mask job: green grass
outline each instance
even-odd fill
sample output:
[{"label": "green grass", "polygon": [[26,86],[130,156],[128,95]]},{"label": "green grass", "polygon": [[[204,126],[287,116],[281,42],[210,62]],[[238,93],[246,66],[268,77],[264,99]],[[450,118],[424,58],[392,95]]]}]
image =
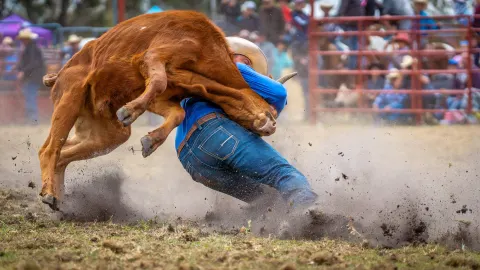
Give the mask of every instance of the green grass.
[{"label": "green grass", "polygon": [[20,204],[16,198],[23,196],[6,196],[14,191],[0,191],[0,269],[180,269],[331,269],[429,269],[480,269],[480,254],[468,251],[448,250],[442,246],[432,245],[410,246],[397,249],[383,249],[365,248],[360,244],[356,244],[334,240],[310,241],[280,240],[273,238],[259,238],[248,232],[229,235],[205,232],[197,226],[189,224],[169,225],[154,220],[138,222],[132,225],[101,222],[80,223],[54,220],[38,209],[37,216],[33,218],[27,214],[37,207],[37,202],[30,202],[30,207],[16,207]]}]

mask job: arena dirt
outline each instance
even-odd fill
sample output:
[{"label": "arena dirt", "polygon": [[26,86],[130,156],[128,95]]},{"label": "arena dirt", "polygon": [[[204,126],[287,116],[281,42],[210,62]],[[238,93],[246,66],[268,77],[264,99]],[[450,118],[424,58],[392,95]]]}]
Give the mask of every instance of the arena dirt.
[{"label": "arena dirt", "polygon": [[[409,243],[440,242],[456,247],[480,248],[479,230],[480,188],[478,184],[479,174],[480,146],[476,139],[480,134],[479,127],[395,127],[321,126],[311,127],[306,125],[288,124],[267,140],[308,177],[314,189],[320,196],[318,208],[326,214],[352,217],[362,237],[340,236],[353,240],[367,239],[371,245],[395,247]],[[144,159],[139,152],[139,138],[151,128],[139,125],[134,128],[134,134],[129,141],[107,156],[72,164],[66,171],[66,201],[57,217],[82,221],[101,220],[127,221],[151,218],[205,220],[216,230],[234,230],[251,220],[252,230],[259,235],[278,232],[284,219],[285,206],[278,202],[266,208],[264,201],[251,208],[241,202],[216,193],[191,180],[175,157],[173,146],[173,136],[151,157]],[[30,189],[33,183],[37,192],[40,187],[38,159],[36,153],[47,133],[49,126],[19,127],[1,127],[0,150],[1,188],[12,188]],[[321,226],[312,227],[310,219],[298,214],[287,229],[287,237],[316,239],[323,236],[333,236]]]},{"label": "arena dirt", "polygon": [[[123,222],[156,218],[162,220],[193,220],[210,226],[208,230],[225,232],[236,231],[250,221],[252,233],[267,237],[271,232],[287,238],[317,239],[325,236],[345,238],[351,241],[361,241],[371,246],[396,247],[412,243],[416,244],[441,242],[455,248],[480,249],[480,168],[480,145],[478,141],[480,130],[479,126],[431,127],[375,127],[370,124],[340,125],[319,124],[313,127],[299,122],[304,113],[302,95],[295,81],[288,84],[289,94],[288,105],[280,117],[278,132],[266,139],[309,179],[313,188],[320,196],[318,208],[322,213],[313,217],[304,213],[285,213],[290,210],[278,200],[261,201],[252,206],[220,194],[192,181],[179,162],[173,146],[174,134],[151,156],[146,159],[142,158],[140,150],[140,138],[155,127],[145,127],[146,116],[142,116],[134,125],[131,139],[109,155],[71,164],[66,171],[66,201],[60,212],[50,218],[81,221],[108,220]],[[0,189],[24,189],[33,194],[38,193],[41,186],[37,152],[47,136],[49,125],[41,125],[36,127],[12,126],[0,126]],[[357,234],[345,233],[344,227],[339,233],[339,222],[352,217]],[[328,119],[324,123],[339,122],[339,117]]]}]

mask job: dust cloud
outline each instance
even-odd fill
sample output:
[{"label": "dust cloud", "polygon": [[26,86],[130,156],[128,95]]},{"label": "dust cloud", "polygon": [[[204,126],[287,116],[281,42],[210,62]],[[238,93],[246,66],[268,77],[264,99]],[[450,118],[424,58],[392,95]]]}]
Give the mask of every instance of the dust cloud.
[{"label": "dust cloud", "polygon": [[[109,155],[74,163],[66,169],[66,200],[61,214],[52,214],[52,218],[75,220],[102,220],[125,221],[154,218],[169,220],[180,218],[198,221],[212,230],[225,232],[236,231],[251,220],[251,230],[258,235],[282,234],[286,237],[317,239],[324,236],[346,238],[353,241],[365,239],[373,246],[396,247],[407,243],[440,242],[458,248],[480,249],[480,206],[479,163],[480,159],[479,126],[443,127],[388,127],[334,126],[297,124],[294,111],[287,111],[277,133],[266,139],[309,179],[314,189],[320,196],[318,209],[325,214],[313,218],[306,213],[293,213],[271,192],[272,200],[261,201],[251,206],[213,191],[191,180],[177,159],[173,145],[174,135],[170,136],[165,144],[147,159],[141,158],[139,139],[152,128],[139,123],[134,126],[132,138]],[[48,125],[34,127],[2,126],[0,142],[0,188],[17,188],[30,189],[29,182],[35,183],[34,189],[39,192],[41,185],[37,152],[47,135]],[[355,219],[355,227],[361,237],[338,231],[338,227],[344,227],[348,217]],[[293,218],[286,220],[289,213]]]}]

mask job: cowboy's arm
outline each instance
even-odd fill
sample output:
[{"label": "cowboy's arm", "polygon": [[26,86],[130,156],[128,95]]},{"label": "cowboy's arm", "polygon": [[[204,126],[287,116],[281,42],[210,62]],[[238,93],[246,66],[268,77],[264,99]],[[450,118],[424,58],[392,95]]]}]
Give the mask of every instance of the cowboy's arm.
[{"label": "cowboy's arm", "polygon": [[287,98],[287,92],[284,86],[280,83],[268,77],[263,75],[256,72],[249,66],[241,63],[237,63],[237,66],[242,76],[252,90],[253,90],[258,94],[270,104],[277,110],[278,114],[283,110],[286,104]]}]

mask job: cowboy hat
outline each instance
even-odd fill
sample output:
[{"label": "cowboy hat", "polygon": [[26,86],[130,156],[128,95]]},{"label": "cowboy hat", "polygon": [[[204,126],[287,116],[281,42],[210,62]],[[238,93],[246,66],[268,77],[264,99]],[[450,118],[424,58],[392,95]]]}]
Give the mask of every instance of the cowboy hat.
[{"label": "cowboy hat", "polygon": [[[238,37],[226,37],[227,42],[234,54],[242,55],[248,58],[252,62],[251,67],[257,72],[263,75],[268,76],[268,65],[267,58],[261,49],[257,45],[252,42],[242,38]],[[297,72],[293,72],[282,77],[276,80],[282,84],[297,75]]]},{"label": "cowboy hat", "polygon": [[266,56],[258,46],[252,42],[242,38],[238,37],[226,37],[228,44],[232,51],[236,54],[242,55],[246,57],[250,60],[252,64],[251,66],[254,70],[263,75],[268,76],[268,64]]},{"label": "cowboy hat", "polygon": [[2,42],[3,45],[11,45],[13,43],[13,39],[10,37],[5,37]]},{"label": "cowboy hat", "polygon": [[401,68],[406,69],[404,68],[409,68],[413,63],[414,59],[413,57],[409,55],[405,55],[402,59],[402,62],[400,64]]},{"label": "cowboy hat", "polygon": [[38,38],[38,34],[32,32],[30,28],[26,28],[21,30],[20,31],[17,37],[19,39],[34,39]]},{"label": "cowboy hat", "polygon": [[332,2],[327,0],[325,0],[320,3],[320,8],[329,9],[333,8],[333,6],[334,6]]},{"label": "cowboy hat", "polygon": [[393,39],[392,41],[400,42],[404,42],[408,44],[412,43],[411,42],[408,34],[406,33],[398,33]]},{"label": "cowboy hat", "polygon": [[256,8],[256,3],[252,1],[247,1],[242,4],[241,9],[242,12],[248,10],[246,9],[251,9],[255,10]]},{"label": "cowboy hat", "polygon": [[413,0],[413,3],[426,4],[428,4],[428,0]]},{"label": "cowboy hat", "polygon": [[74,34],[73,34],[69,36],[67,42],[68,43],[79,43],[81,40],[82,39],[78,36]]}]

